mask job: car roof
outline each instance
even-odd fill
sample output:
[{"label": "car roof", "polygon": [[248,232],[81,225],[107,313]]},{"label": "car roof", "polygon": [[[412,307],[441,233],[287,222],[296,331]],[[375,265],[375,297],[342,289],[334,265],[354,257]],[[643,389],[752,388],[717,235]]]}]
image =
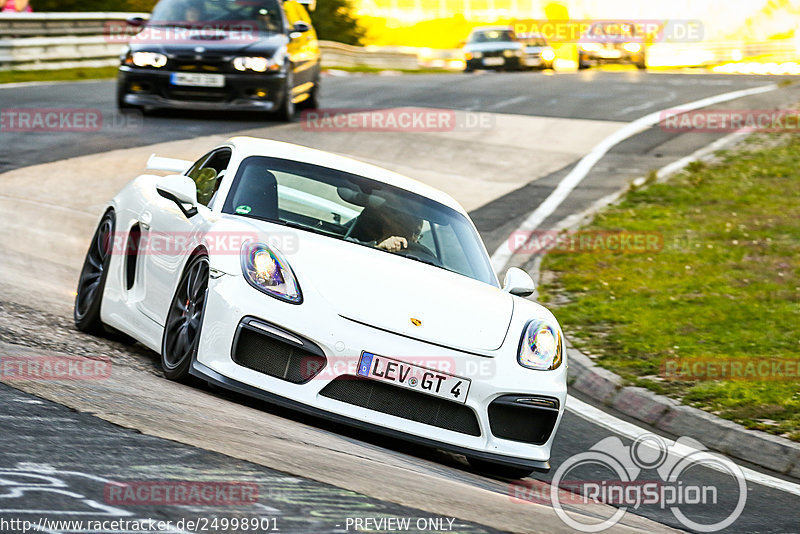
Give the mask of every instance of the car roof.
[{"label": "car roof", "polygon": [[513,31],[513,27],[506,25],[498,25],[496,26],[486,26],[476,27],[472,29],[472,32],[485,31]]},{"label": "car roof", "polygon": [[317,165],[361,176],[384,183],[431,199],[455,210],[462,214],[467,215],[463,207],[449,195],[439,190],[413,179],[380,167],[343,156],[295,144],[259,138],[241,136],[232,138],[226,143],[232,146],[242,159],[252,156],[267,156]]}]

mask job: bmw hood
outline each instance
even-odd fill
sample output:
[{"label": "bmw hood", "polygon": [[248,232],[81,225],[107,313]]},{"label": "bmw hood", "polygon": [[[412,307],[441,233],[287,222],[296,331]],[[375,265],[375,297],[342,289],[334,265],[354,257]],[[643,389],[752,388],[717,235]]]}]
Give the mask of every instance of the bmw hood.
[{"label": "bmw hood", "polygon": [[202,56],[225,56],[239,54],[245,51],[251,54],[255,54],[271,56],[289,41],[284,34],[251,32],[244,30],[230,30],[214,29],[210,30],[163,26],[147,26],[143,31],[130,39],[129,45],[132,51],[144,50],[163,53],[169,55],[176,54],[180,55],[187,54]]},{"label": "bmw hood", "polygon": [[488,43],[481,43],[467,44],[464,48],[464,52],[481,52],[481,53],[502,51],[507,50],[519,50],[523,48],[523,44],[518,42],[490,42]]}]

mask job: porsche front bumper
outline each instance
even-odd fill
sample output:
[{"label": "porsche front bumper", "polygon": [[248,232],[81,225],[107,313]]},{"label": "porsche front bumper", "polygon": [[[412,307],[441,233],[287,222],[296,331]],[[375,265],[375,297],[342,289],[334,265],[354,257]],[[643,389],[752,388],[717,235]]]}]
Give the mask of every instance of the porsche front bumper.
[{"label": "porsche front bumper", "polygon": [[[379,329],[338,315],[333,307],[319,295],[306,291],[303,305],[292,305],[268,296],[249,286],[241,276],[227,275],[210,283],[198,352],[191,370],[193,375],[225,388],[335,421],[472,457],[506,465],[548,471],[550,452],[566,399],[566,362],[554,371],[541,372],[524,369],[515,361],[521,332],[510,330],[502,346],[490,355],[460,351]],[[356,376],[358,361],[364,351],[411,363],[430,362],[426,367],[441,369],[442,364],[453,374],[472,380],[467,399],[462,403]],[[314,371],[303,371],[311,361]],[[248,336],[243,349],[242,331]],[[275,366],[275,359],[283,357],[281,365]]]}]

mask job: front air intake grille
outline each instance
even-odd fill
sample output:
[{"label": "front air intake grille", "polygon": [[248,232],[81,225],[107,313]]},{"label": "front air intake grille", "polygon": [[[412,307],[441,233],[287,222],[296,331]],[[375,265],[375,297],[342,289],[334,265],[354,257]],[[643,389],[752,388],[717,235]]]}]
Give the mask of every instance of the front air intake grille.
[{"label": "front air intake grille", "polygon": [[481,434],[477,418],[473,410],[465,405],[449,401],[399,387],[350,375],[345,375],[336,378],[321,391],[320,395],[346,403],[440,428],[473,436],[480,436]]},{"label": "front air intake grille", "polygon": [[235,363],[264,374],[296,384],[305,384],[323,371],[327,361],[321,349],[309,341],[300,339],[296,335],[287,333],[273,326],[253,320],[245,320],[240,326],[233,347],[233,359]]},{"label": "front air intake grille", "polygon": [[557,421],[559,412],[559,400],[546,397],[539,397],[507,395],[497,399],[490,404],[488,411],[491,431],[494,436],[504,439],[538,445],[542,445],[548,441]]}]

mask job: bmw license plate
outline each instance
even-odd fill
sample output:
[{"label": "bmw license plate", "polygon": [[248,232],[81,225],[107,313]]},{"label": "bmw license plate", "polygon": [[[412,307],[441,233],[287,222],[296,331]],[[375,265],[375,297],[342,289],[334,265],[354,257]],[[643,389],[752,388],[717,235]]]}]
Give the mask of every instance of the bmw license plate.
[{"label": "bmw license plate", "polygon": [[599,53],[600,57],[607,59],[618,59],[622,57],[621,51],[617,50],[601,50]]},{"label": "bmw license plate", "polygon": [[224,75],[218,74],[190,73],[171,73],[171,84],[179,86],[210,87],[220,88],[225,86],[225,79]]},{"label": "bmw license plate", "polygon": [[483,59],[483,65],[486,66],[497,66],[504,65],[505,61],[505,59],[501,57],[489,57]]},{"label": "bmw license plate", "polygon": [[472,380],[402,361],[366,352],[363,352],[360,359],[357,372],[359,376],[390,383],[394,385],[417,391],[441,398],[461,403],[466,403]]}]

